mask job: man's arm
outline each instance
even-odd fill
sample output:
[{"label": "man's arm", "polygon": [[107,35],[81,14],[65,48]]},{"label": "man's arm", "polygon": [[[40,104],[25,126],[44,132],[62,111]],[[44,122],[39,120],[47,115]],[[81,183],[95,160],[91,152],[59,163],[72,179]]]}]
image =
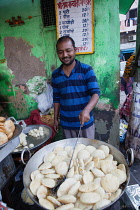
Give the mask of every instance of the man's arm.
[{"label": "man's arm", "polygon": [[99,99],[100,91],[96,76],[94,72],[94,71],[91,66],[90,66],[87,71],[85,77],[86,85],[87,83],[88,92],[91,97],[88,103],[81,113],[79,115],[79,119],[81,124],[83,125],[84,123],[89,121],[90,119],[90,113],[92,110],[96,105]]},{"label": "man's arm", "polygon": [[99,99],[99,95],[97,94],[93,94],[88,104],[87,105],[80,114],[79,116],[80,124],[82,124],[83,126],[84,123],[89,121],[90,119],[90,114],[91,110],[95,107]]},{"label": "man's arm", "polygon": [[58,120],[60,109],[60,103],[54,103],[54,128],[57,133],[58,127]]}]

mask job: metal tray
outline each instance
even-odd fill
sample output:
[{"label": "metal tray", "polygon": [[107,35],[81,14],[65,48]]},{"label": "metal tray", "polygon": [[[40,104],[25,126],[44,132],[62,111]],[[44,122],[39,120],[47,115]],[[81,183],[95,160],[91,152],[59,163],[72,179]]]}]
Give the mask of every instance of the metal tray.
[{"label": "metal tray", "polygon": [[[28,136],[26,138],[27,142],[27,146],[30,146],[28,145],[32,143],[33,145],[34,143],[34,147],[28,149],[31,151],[38,149],[41,145],[42,145],[50,138],[52,134],[52,130],[49,126],[45,125],[35,124],[37,125],[30,125],[24,128],[22,132]],[[34,137],[28,134],[29,131],[33,129],[38,129],[39,127],[43,127],[44,135],[45,136],[38,137]],[[22,150],[21,151],[13,152],[11,153],[14,154],[20,154],[24,148],[25,147],[19,147],[17,148]]]}]

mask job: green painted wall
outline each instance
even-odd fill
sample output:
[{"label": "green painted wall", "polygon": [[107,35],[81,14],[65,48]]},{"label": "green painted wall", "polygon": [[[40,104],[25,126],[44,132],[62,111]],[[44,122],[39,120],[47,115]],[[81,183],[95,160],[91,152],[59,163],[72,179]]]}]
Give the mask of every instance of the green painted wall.
[{"label": "green painted wall", "polygon": [[[16,86],[16,84],[25,84],[30,79],[36,76],[45,76],[50,79],[52,71],[60,65],[60,61],[58,59],[55,51],[56,35],[56,27],[54,26],[44,28],[42,22],[40,6],[40,1],[24,0],[20,1],[16,0],[1,0],[0,3],[0,74],[1,100],[0,112],[5,113],[10,116],[13,116],[18,119],[23,119],[28,118],[31,111],[37,108],[37,105],[29,93],[26,93]],[[94,25],[95,33],[95,53],[87,55],[76,55],[77,59],[92,66],[96,73],[101,90],[101,95],[100,100],[97,106],[97,131],[102,134],[107,133],[110,128],[109,133],[106,138],[108,139],[110,134],[116,127],[117,120],[114,120],[119,103],[119,47],[120,43],[119,20],[119,0],[96,0],[94,3],[94,15],[95,21]],[[14,17],[21,16],[25,23],[24,25],[20,26],[12,27],[5,21]],[[110,116],[109,120],[105,118],[103,121],[106,129],[101,128],[99,121],[102,117],[102,112],[105,112],[104,116]],[[115,135],[115,142],[118,137],[118,130]],[[31,19],[27,18],[32,15]],[[108,125],[108,121],[110,121],[109,127]],[[18,63],[16,60],[17,57]]]},{"label": "green painted wall", "polygon": [[[19,91],[15,90],[15,86],[12,83],[12,79],[18,76],[13,73],[13,69],[8,68],[7,63],[7,59],[5,58],[5,54],[4,37],[13,37],[17,40],[22,38],[25,43],[31,47],[31,51],[30,55],[32,55],[38,58],[42,61],[46,60],[45,59],[44,47],[45,49],[44,41],[42,33],[43,28],[40,10],[40,4],[38,0],[34,2],[26,0],[20,1],[20,2],[16,0],[12,1],[6,0],[0,1],[0,50],[1,48],[0,55],[0,77],[1,95],[3,96],[1,102],[5,97],[8,104],[4,104],[7,111],[10,116],[14,116],[18,119],[28,118],[30,111],[36,109],[37,105],[35,101],[28,95],[23,94],[19,89]],[[20,26],[12,27],[5,21],[13,18],[13,17],[21,16],[24,21],[25,21],[25,25]],[[23,97],[17,98],[17,94],[23,95]],[[22,73],[23,77],[27,78],[23,71]],[[32,19],[28,19],[28,16],[32,16]],[[22,104],[18,99],[23,100]],[[17,106],[17,101],[20,104]],[[16,45],[15,50],[16,52]],[[5,61],[2,60],[5,59]]]},{"label": "green painted wall", "polygon": [[[95,3],[95,25],[94,23],[95,31],[95,53],[87,55],[77,55],[77,59],[83,62],[90,64],[94,69],[98,78],[100,85],[102,94],[100,99],[103,104],[106,103],[110,104],[113,109],[117,108],[119,103],[118,96],[118,92],[119,70],[119,48],[120,40],[119,42],[120,37],[119,28],[119,17],[118,4],[120,3],[115,0],[113,1],[109,1],[97,0]],[[57,56],[55,52],[56,33],[55,28],[51,30],[44,29],[44,35],[46,43],[47,48],[46,49],[46,54],[48,55],[49,61],[46,66],[47,70],[52,69],[52,64],[53,66],[55,59],[57,68],[61,64],[56,58]],[[51,44],[49,47],[47,40],[51,40]],[[116,7],[115,12],[113,11]]]}]

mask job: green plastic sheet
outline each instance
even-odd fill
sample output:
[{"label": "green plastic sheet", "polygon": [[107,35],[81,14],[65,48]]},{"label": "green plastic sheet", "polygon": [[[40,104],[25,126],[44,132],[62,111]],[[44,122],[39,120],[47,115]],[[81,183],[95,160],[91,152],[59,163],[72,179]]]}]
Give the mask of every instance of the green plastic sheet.
[{"label": "green plastic sheet", "polygon": [[119,13],[121,14],[125,14],[126,16],[126,14],[130,8],[134,1],[135,0],[119,0]]}]

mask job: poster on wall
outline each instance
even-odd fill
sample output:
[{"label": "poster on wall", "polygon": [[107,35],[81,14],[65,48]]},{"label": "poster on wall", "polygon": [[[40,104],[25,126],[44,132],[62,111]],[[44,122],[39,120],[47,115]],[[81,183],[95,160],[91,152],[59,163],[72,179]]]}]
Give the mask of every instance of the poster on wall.
[{"label": "poster on wall", "polygon": [[76,44],[76,48],[77,48],[76,54],[89,54],[94,53],[94,29],[93,25],[94,21],[93,0],[72,0],[74,1],[68,0],[55,0],[56,19],[57,33],[57,38],[59,38],[63,36],[69,36],[73,38]]}]

